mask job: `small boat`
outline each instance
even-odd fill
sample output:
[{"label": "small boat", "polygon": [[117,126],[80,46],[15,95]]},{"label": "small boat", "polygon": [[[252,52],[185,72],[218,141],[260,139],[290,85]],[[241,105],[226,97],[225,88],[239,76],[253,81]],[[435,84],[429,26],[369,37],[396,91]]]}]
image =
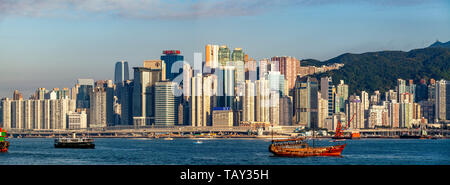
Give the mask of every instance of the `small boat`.
[{"label": "small boat", "polygon": [[197,144],[202,144],[203,142],[198,140],[194,143]]},{"label": "small boat", "polygon": [[93,149],[95,148],[94,139],[85,137],[79,138],[76,137],[76,133],[73,133],[73,137],[71,138],[59,138],[55,139],[54,147],[57,148],[86,148]]},{"label": "small boat", "polygon": [[165,138],[163,139],[165,140],[173,140],[173,138],[169,137]]},{"label": "small boat", "polygon": [[6,141],[7,135],[7,131],[4,129],[0,128],[0,153],[5,152],[7,152],[10,145],[9,141]]}]

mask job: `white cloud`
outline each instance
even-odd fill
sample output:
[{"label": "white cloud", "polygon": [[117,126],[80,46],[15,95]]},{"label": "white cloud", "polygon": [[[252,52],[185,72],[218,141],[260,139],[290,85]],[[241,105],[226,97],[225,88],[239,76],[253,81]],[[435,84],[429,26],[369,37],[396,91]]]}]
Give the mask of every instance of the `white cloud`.
[{"label": "white cloud", "polygon": [[169,0],[0,0],[0,17],[7,16],[46,17],[60,17],[69,16],[67,17],[79,16],[87,13],[92,14],[118,16],[128,18],[153,19],[186,19],[210,17],[225,16],[242,16],[258,14],[278,7],[297,6],[316,6],[326,4],[366,2],[383,6],[399,6],[423,3],[428,2],[423,0],[399,0],[395,1],[387,0],[364,0],[360,1],[350,0],[197,0],[193,1]]}]

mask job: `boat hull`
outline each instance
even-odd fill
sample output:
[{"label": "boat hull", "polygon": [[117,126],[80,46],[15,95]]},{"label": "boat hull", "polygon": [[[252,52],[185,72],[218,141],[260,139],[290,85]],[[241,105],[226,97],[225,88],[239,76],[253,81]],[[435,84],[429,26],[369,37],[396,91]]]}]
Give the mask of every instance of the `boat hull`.
[{"label": "boat hull", "polygon": [[9,141],[3,141],[1,142],[0,143],[0,153],[3,152],[7,152],[10,144]]},{"label": "boat hull", "polygon": [[54,146],[56,148],[80,148],[89,149],[93,149],[95,148],[95,144],[90,142],[85,142],[81,143],[55,143]]},{"label": "boat hull", "polygon": [[341,156],[341,154],[346,145],[346,144],[342,145],[338,145],[326,147],[317,147],[297,148],[285,148],[274,146],[273,144],[269,146],[269,150],[270,152],[277,156],[290,157],[301,157],[322,156]]}]

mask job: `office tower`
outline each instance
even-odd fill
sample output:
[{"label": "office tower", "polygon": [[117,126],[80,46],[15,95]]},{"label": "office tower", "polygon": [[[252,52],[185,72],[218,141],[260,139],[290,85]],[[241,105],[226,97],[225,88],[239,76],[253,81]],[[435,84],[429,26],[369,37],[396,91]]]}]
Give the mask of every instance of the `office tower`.
[{"label": "office tower", "polygon": [[87,128],[87,116],[86,112],[82,111],[83,112],[71,112],[67,113],[67,128],[70,129],[75,129],[75,130],[79,129],[83,129]]},{"label": "office tower", "polygon": [[223,45],[219,47],[218,54],[219,66],[220,64],[219,68],[221,66],[225,66],[229,64],[231,61],[230,49],[225,45]]},{"label": "office tower", "polygon": [[269,86],[269,82],[270,81],[262,79],[264,80],[257,80],[256,83],[256,106],[255,111],[256,121],[259,122],[264,122],[268,123],[269,121],[269,105],[270,107],[269,100],[269,96],[270,90]]},{"label": "office tower", "polygon": [[295,107],[296,123],[304,126],[308,128],[317,128],[318,124],[318,82],[316,78],[306,77],[301,78],[298,76],[296,81],[295,90],[295,97],[294,101],[295,103]]},{"label": "office tower", "polygon": [[92,79],[78,79],[77,82],[77,86],[79,87],[77,91],[78,91],[77,98],[76,97],[77,104],[77,108],[83,108],[87,109],[90,108],[90,98],[89,96],[92,91],[93,91],[94,85],[94,80]]},{"label": "office tower", "polygon": [[286,126],[292,126],[293,104],[292,97],[290,96],[282,96],[284,97],[280,97],[280,104],[279,121],[279,125]]},{"label": "office tower", "polygon": [[400,126],[400,107],[399,103],[396,102],[396,100],[391,101],[393,102],[388,103],[388,107],[389,121],[389,126],[393,128],[399,128]]},{"label": "office tower", "polygon": [[399,104],[399,113],[400,111],[399,118],[399,127],[402,128],[411,128],[411,124],[413,117],[413,103],[405,102]]},{"label": "office tower", "polygon": [[435,102],[433,101],[423,100],[419,102],[420,108],[421,113],[420,111],[421,116],[428,120],[429,123],[434,123],[435,121]]},{"label": "office tower", "polygon": [[351,98],[349,98],[349,102],[347,105],[346,113],[347,117],[347,120],[351,120],[353,118],[352,122],[350,124],[350,128],[355,129],[360,129],[365,128],[365,123],[364,106],[359,96],[351,96]]},{"label": "office tower", "polygon": [[252,82],[248,80],[246,80],[245,87],[245,94],[243,97],[243,121],[246,121],[251,122],[255,121],[255,102],[256,92],[255,83]]},{"label": "office tower", "polygon": [[233,66],[224,66],[220,68],[223,74],[222,73],[223,91],[223,96],[222,107],[229,107],[233,108],[234,106],[235,88],[234,84],[235,80],[234,81],[235,75],[235,67]]},{"label": "office tower", "polygon": [[232,53],[232,60],[233,62],[238,61],[242,61],[243,63],[245,59],[245,55],[242,49],[243,48],[235,48]]},{"label": "office tower", "polygon": [[120,116],[120,124],[123,125],[133,125],[133,113],[132,108],[133,98],[132,93],[133,95],[133,88],[134,84],[132,80],[128,80],[123,83],[124,84],[119,85],[121,89],[120,92],[121,99],[120,100],[121,115]]},{"label": "office tower", "polygon": [[335,109],[335,112],[344,112],[345,110],[345,103],[348,99],[348,94],[349,96],[348,89],[348,85],[343,83],[345,82],[342,80],[340,80],[340,85],[339,83],[336,89],[336,102],[334,103],[338,104],[334,107],[339,107],[339,109]]},{"label": "office tower", "polygon": [[325,123],[324,125],[325,120],[328,116],[328,100],[322,98],[321,94],[322,93],[318,92],[318,127],[321,128],[325,128]]},{"label": "office tower", "polygon": [[134,80],[132,108],[133,115],[133,125],[137,126],[141,126],[150,125],[154,123],[155,106],[155,91],[154,87],[155,83],[159,81],[163,81],[165,77],[164,72],[164,62],[160,60],[148,60],[144,62],[144,67],[134,67]]},{"label": "office tower", "polygon": [[279,91],[270,91],[269,98],[270,104],[269,111],[270,123],[274,126],[278,126],[279,124],[279,117],[280,103],[279,105],[280,99],[280,95]]},{"label": "office tower", "polygon": [[125,81],[129,80],[129,71],[128,62],[123,60],[121,61],[116,62],[115,66],[114,83],[117,84],[121,83]]},{"label": "office tower", "polygon": [[178,97],[175,96],[174,91],[176,87],[176,83],[169,81],[159,81],[161,82],[156,82],[155,87],[155,96],[156,94],[155,102],[155,125],[160,126],[173,126],[178,123]]},{"label": "office tower", "polygon": [[296,66],[299,62],[299,60],[294,57],[286,56],[279,57],[277,56],[271,58],[271,63],[275,65],[278,70],[276,71],[280,71],[281,74],[284,75],[285,79],[288,81],[286,85],[288,87],[289,91],[294,88],[297,75],[297,68]]},{"label": "office tower", "polygon": [[193,78],[192,76],[191,85],[191,97],[189,103],[190,114],[189,119],[190,125],[194,127],[207,126],[202,124],[205,122],[203,120],[203,108],[202,104],[203,102],[202,93],[203,95],[202,86],[203,86],[202,79],[202,75],[198,72]]},{"label": "office tower", "polygon": [[218,57],[219,47],[218,45],[214,45],[208,44],[205,48],[205,65],[208,67],[213,68],[217,68],[219,65],[219,61]]},{"label": "office tower", "polygon": [[13,96],[13,100],[23,100],[23,94],[18,91],[19,90],[14,90]]},{"label": "office tower", "polygon": [[191,90],[191,79],[193,76],[193,72],[191,67],[188,63],[184,63],[183,66],[183,82],[182,80],[183,93],[185,101],[188,101],[190,96]]},{"label": "office tower", "polygon": [[429,99],[428,98],[428,87],[425,80],[423,79],[421,79],[420,82],[420,84],[416,86],[416,89],[415,100],[418,102],[425,100]]},{"label": "office tower", "polygon": [[[185,58],[181,55],[179,50],[166,50],[162,53],[165,54],[161,56],[161,60],[163,60],[165,64],[166,68],[166,74],[165,79],[168,80],[173,81],[178,75],[182,74],[183,70],[182,66],[184,59]],[[178,64],[175,63],[179,62],[178,63]]]},{"label": "office tower", "polygon": [[233,113],[230,107],[214,107],[213,110],[212,126],[217,127],[232,127],[233,125]]},{"label": "office tower", "polygon": [[236,88],[236,96],[243,96],[244,92],[245,76],[245,69],[244,62],[242,61],[235,61],[233,62],[234,66],[234,72],[235,72],[234,76],[235,78],[234,85]]},{"label": "office tower", "polygon": [[288,95],[285,89],[285,80],[284,75],[283,75],[278,71],[268,71],[266,80],[267,79],[269,80],[270,88],[271,91],[278,91],[282,97],[283,96]]},{"label": "office tower", "polygon": [[208,75],[203,76],[202,83],[203,83],[202,88],[202,119],[202,125],[205,126],[211,126],[212,124],[212,108],[214,107],[215,95],[217,91],[217,87],[218,83],[217,79],[215,75],[208,74]]},{"label": "office tower", "polygon": [[440,121],[443,121],[450,120],[450,81],[447,81],[442,79],[437,82],[436,81],[435,99],[435,103],[436,109],[435,107],[436,115],[436,119]]},{"label": "office tower", "polygon": [[334,102],[333,89],[332,78],[330,77],[322,77],[321,80],[320,84],[321,86],[321,93],[322,99],[324,99],[328,101],[328,116],[331,116],[334,112]]},{"label": "office tower", "polygon": [[236,92],[236,96],[243,96],[244,92],[245,76],[245,62],[244,64],[245,55],[242,49],[243,48],[235,48],[232,53],[231,57],[233,65],[235,68],[235,82]]}]

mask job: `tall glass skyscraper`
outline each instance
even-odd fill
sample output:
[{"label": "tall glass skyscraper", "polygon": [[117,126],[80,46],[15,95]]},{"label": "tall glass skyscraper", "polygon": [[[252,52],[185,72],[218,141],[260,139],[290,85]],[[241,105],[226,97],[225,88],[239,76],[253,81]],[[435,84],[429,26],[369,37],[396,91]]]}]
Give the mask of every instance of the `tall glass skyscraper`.
[{"label": "tall glass skyscraper", "polygon": [[[180,65],[174,66],[173,65],[173,64],[179,61],[184,61],[184,57],[181,55],[179,50],[166,50],[162,53],[165,54],[161,56],[161,60],[162,60],[165,62],[166,66],[166,80],[170,80],[171,81],[180,74],[182,74],[183,70],[183,65],[181,62]],[[174,67],[173,71],[172,68],[172,67]]]},{"label": "tall glass skyscraper", "polygon": [[129,80],[129,71],[128,62],[126,61],[118,61],[120,62],[116,62],[115,69],[115,74],[114,83],[117,84],[122,83],[124,81]]},{"label": "tall glass skyscraper", "polygon": [[220,66],[226,66],[227,62],[228,62],[232,61],[230,59],[230,50],[226,45],[222,45],[222,47],[221,45],[218,51],[218,58]]}]

